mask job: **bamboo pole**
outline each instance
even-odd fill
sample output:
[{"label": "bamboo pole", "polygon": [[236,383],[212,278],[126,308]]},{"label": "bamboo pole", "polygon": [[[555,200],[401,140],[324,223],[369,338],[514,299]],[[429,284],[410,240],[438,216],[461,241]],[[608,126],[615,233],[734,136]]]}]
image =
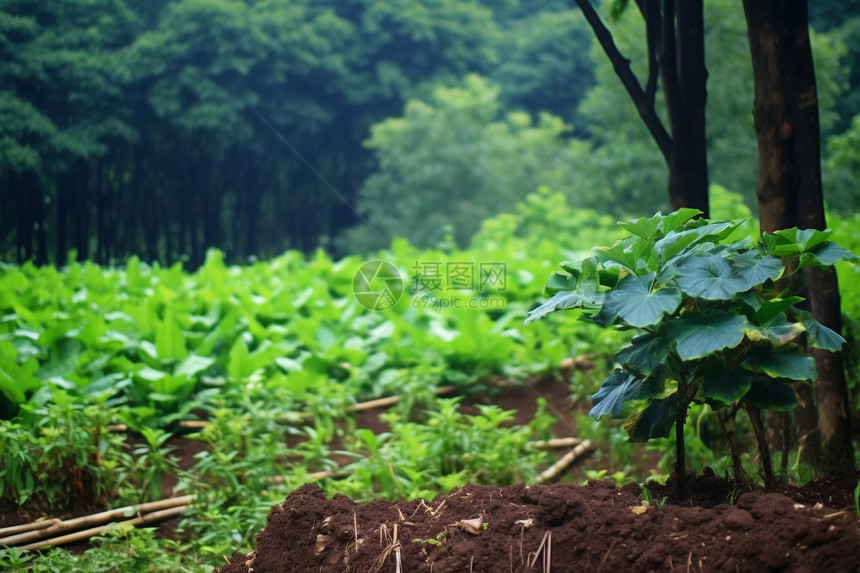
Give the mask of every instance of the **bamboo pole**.
[{"label": "bamboo pole", "polygon": [[24,550],[29,550],[38,549],[44,547],[52,547],[83,540],[106,531],[116,523],[128,523],[136,526],[144,524],[156,522],[176,516],[189,509],[190,505],[182,505],[142,515],[136,518],[128,520],[122,520],[93,528],[43,540],[19,547]]},{"label": "bamboo pole", "polygon": [[555,463],[540,474],[535,481],[538,485],[553,479],[578,458],[593,449],[592,444],[590,440],[584,440],[577,446],[571,450]]},{"label": "bamboo pole", "polygon": [[118,518],[162,510],[179,506],[187,507],[193,500],[193,496],[188,495],[151,502],[110,510],[96,514],[75,518],[64,521],[59,521],[45,528],[0,538],[0,545],[18,545],[32,540],[41,539],[83,527],[104,523]]},{"label": "bamboo pole", "polygon": [[[401,400],[402,396],[397,395],[368,401],[352,405],[347,407],[347,411],[362,411],[376,408],[392,406]],[[449,393],[455,390],[455,386],[448,385],[435,388],[432,392],[436,395],[440,395]]]},{"label": "bamboo pole", "polygon": [[542,449],[567,448],[575,447],[582,442],[582,438],[569,437],[564,438],[554,438],[546,440],[541,440],[529,442],[530,446],[535,448]]},{"label": "bamboo pole", "polygon": [[187,429],[200,429],[204,428],[209,425],[209,422],[205,420],[184,420],[179,422],[179,427]]},{"label": "bamboo pole", "polygon": [[46,519],[40,518],[39,520],[29,523],[0,528],[0,540],[5,536],[18,534],[40,529],[44,529],[62,521],[57,518]]}]

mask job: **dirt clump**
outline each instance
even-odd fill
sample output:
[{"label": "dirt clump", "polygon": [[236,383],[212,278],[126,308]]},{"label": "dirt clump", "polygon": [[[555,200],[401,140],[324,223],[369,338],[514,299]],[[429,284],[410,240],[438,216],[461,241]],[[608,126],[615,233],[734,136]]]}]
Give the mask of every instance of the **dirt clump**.
[{"label": "dirt clump", "polygon": [[378,501],[358,505],[345,495],[326,499],[322,489],[309,483],[296,490],[271,510],[266,527],[257,535],[257,549],[249,554],[235,553],[219,573],[320,572],[498,572],[541,571],[564,572],[601,571],[734,571],[851,572],[860,567],[860,525],[852,508],[836,508],[800,502],[781,492],[754,491],[737,496],[733,505],[722,503],[707,507],[668,503],[644,503],[639,486],[631,484],[618,489],[612,481],[593,481],[584,486],[561,484],[535,486],[515,485],[502,488],[468,485],[427,503],[422,500],[394,503]]}]

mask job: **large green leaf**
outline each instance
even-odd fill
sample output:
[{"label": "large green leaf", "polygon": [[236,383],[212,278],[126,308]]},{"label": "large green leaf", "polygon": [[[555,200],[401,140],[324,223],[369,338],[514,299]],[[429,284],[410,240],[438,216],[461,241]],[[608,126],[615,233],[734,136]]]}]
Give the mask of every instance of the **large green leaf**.
[{"label": "large green leaf", "polygon": [[594,406],[588,414],[597,419],[606,414],[616,416],[620,415],[625,401],[637,398],[643,383],[642,379],[621,369],[615,369],[612,373],[603,383],[597,393],[593,395]]},{"label": "large green leaf", "polygon": [[630,345],[626,347],[616,354],[616,360],[626,367],[629,371],[644,374],[650,373],[656,366],[664,362],[669,352],[669,342],[664,336],[651,333],[647,333],[633,339]]},{"label": "large green leaf", "polygon": [[702,214],[701,210],[690,208],[681,208],[662,217],[659,229],[664,236],[680,227],[689,220]]},{"label": "large green leaf", "polygon": [[651,287],[656,273],[651,273],[642,277],[630,275],[620,280],[616,288],[607,294],[600,312],[592,318],[595,322],[603,326],[611,325],[618,319],[633,327],[642,328],[656,324],[661,321],[664,315],[674,313],[680,304],[682,299],[681,292],[674,288],[664,288],[651,292]]},{"label": "large green leaf", "polygon": [[792,242],[798,245],[802,251],[807,251],[827,242],[833,230],[828,229],[824,230],[810,229],[799,229],[795,227],[792,228],[774,231],[774,235]]},{"label": "large green leaf", "polygon": [[247,345],[241,335],[236,339],[229,353],[228,374],[235,383],[248,377],[254,370]]},{"label": "large green leaf", "polygon": [[811,266],[828,267],[840,262],[850,262],[854,264],[860,263],[860,257],[848,250],[832,242],[827,242],[801,254],[799,262],[800,267]]},{"label": "large green leaf", "polygon": [[681,404],[676,392],[665,398],[653,400],[644,410],[628,417],[624,424],[624,429],[628,432],[630,441],[635,442],[643,442],[655,438],[667,438],[680,413]]},{"label": "large green leaf", "polygon": [[801,353],[799,349],[786,348],[768,352],[766,351],[753,353],[744,360],[741,365],[745,368],[752,371],[766,374],[771,377],[802,381],[807,380],[811,381],[817,379],[817,372],[814,358]]},{"label": "large green leaf", "polygon": [[552,297],[542,304],[528,313],[528,317],[524,320],[523,324],[526,325],[547,315],[558,310],[567,310],[577,308],[582,308],[584,299],[579,293],[572,291],[560,291],[555,293]]},{"label": "large green leaf", "polygon": [[744,291],[770,280],[775,280],[782,274],[783,264],[778,258],[762,254],[754,249],[737,254],[733,254],[727,257],[737,276],[740,288]]},{"label": "large green leaf", "polygon": [[566,272],[556,272],[550,277],[545,286],[545,290],[548,294],[553,295],[560,291],[566,291],[575,290],[577,282],[576,277]]},{"label": "large green leaf", "polygon": [[796,339],[806,331],[801,323],[797,322],[789,322],[785,314],[780,313],[758,327],[750,326],[746,332],[746,336],[752,341],[757,342],[767,340],[778,346],[786,344]]},{"label": "large green leaf", "polygon": [[51,346],[48,361],[41,368],[39,372],[39,377],[43,379],[54,377],[64,377],[75,372],[77,368],[80,357],[84,350],[84,344],[79,340],[71,338],[63,338],[54,342]]},{"label": "large green leaf", "polygon": [[803,297],[791,296],[784,298],[776,298],[763,302],[754,315],[753,320],[755,323],[761,325],[768,322],[778,315],[783,313],[787,309],[803,301]]},{"label": "large green leaf", "polygon": [[619,222],[620,226],[629,232],[650,242],[660,238],[663,234],[660,229],[662,220],[662,213],[658,212],[656,215],[649,218],[642,217],[631,221]]},{"label": "large green leaf", "polygon": [[210,358],[191,354],[178,365],[174,373],[175,376],[185,376],[192,378],[201,372],[205,370],[214,363],[214,360]]},{"label": "large green leaf", "polygon": [[712,300],[730,300],[738,293],[747,290],[740,288],[740,284],[731,265],[725,258],[713,255],[705,257],[690,257],[679,266],[680,273],[676,280],[678,285],[687,296]]},{"label": "large green leaf", "polygon": [[748,391],[742,400],[762,409],[784,412],[788,412],[800,405],[799,401],[796,394],[789,384],[782,381],[759,377],[753,377],[749,391]]},{"label": "large green leaf", "polygon": [[659,256],[662,263],[666,263],[681,253],[686,249],[701,239],[701,235],[694,229],[692,230],[677,232],[669,232],[666,236],[655,243],[655,251]]},{"label": "large green leaf", "polygon": [[800,320],[808,335],[808,342],[811,347],[837,352],[841,350],[846,341],[843,337],[831,329],[817,321],[810,312],[797,309],[793,309],[792,314]]},{"label": "large green leaf", "polygon": [[155,340],[155,346],[159,360],[180,360],[188,357],[188,351],[186,347],[186,339],[178,323],[174,318],[173,313],[169,310],[167,310],[156,333]]},{"label": "large green leaf", "polygon": [[731,300],[734,296],[770,279],[775,279],[782,273],[782,263],[773,257],[762,258],[751,251],[731,259],[717,255],[713,255],[689,258],[679,265],[679,275],[676,280],[679,286],[688,296],[711,300]]},{"label": "large green leaf", "polygon": [[17,404],[24,402],[27,398],[27,393],[41,387],[43,383],[36,375],[39,368],[39,362],[34,356],[19,366],[17,362],[17,351],[11,342],[3,340],[0,344],[0,390],[12,403]]},{"label": "large green leaf", "polygon": [[609,247],[599,247],[595,248],[595,253],[598,259],[604,264],[613,262],[623,266],[635,273],[642,264],[642,256],[649,246],[647,242],[638,238],[634,237],[618,241]]},{"label": "large green leaf", "polygon": [[722,404],[731,404],[743,397],[750,388],[752,381],[752,377],[749,373],[743,372],[732,372],[719,371],[704,375],[703,388],[704,395],[707,399],[716,401]]},{"label": "large green leaf", "polygon": [[600,278],[596,258],[590,257],[579,262],[579,269],[566,263],[565,270],[570,274],[556,273],[551,277],[546,286],[546,291],[553,294],[549,300],[529,312],[524,324],[528,324],[557,310],[566,310],[576,308],[599,308],[603,301],[604,293],[599,290],[600,284]]},{"label": "large green leaf", "polygon": [[744,339],[744,329],[751,325],[744,316],[728,312],[717,312],[703,313],[689,313],[682,316],[670,324],[667,331],[679,357],[684,361],[702,358],[723,349],[736,347]]}]

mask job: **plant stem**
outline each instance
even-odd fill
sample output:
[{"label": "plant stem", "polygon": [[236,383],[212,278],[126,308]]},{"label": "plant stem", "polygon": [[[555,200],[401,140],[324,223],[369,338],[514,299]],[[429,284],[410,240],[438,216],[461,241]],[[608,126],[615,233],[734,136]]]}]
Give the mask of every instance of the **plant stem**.
[{"label": "plant stem", "polygon": [[737,406],[729,408],[729,412],[725,413],[722,412],[717,415],[721,430],[729,446],[732,458],[735,486],[740,487],[744,486],[746,479],[742,464],[740,451],[735,438],[735,434],[734,425],[737,408]]},{"label": "plant stem", "polygon": [[683,376],[679,378],[678,394],[680,401],[680,407],[675,425],[676,437],[676,460],[675,467],[677,495],[678,499],[682,499],[685,495],[686,491],[686,471],[685,448],[684,426],[686,419],[689,402],[687,395],[687,383]]},{"label": "plant stem", "polygon": [[[675,425],[676,433],[676,461],[675,466],[676,480],[676,484],[678,499],[683,499],[686,489],[686,471],[685,450],[684,431],[685,413],[680,415]],[[684,412],[687,410],[684,407]]]},{"label": "plant stem", "polygon": [[762,456],[762,463],[764,468],[765,478],[765,484],[768,489],[775,489],[776,485],[773,470],[769,448],[766,437],[765,431],[762,423],[761,410],[757,407],[748,403],[745,406],[758,442],[759,450]]}]

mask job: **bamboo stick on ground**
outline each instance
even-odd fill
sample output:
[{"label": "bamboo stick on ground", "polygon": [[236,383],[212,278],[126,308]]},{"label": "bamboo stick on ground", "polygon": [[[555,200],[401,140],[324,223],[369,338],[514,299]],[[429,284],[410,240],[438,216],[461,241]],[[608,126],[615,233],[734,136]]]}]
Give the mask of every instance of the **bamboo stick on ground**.
[{"label": "bamboo stick on ground", "polygon": [[35,530],[44,529],[61,522],[61,520],[57,518],[45,519],[40,518],[39,520],[24,524],[0,528],[0,539],[6,536],[29,532]]},{"label": "bamboo stick on ground", "polygon": [[187,507],[193,500],[193,496],[188,495],[151,502],[110,510],[96,514],[89,515],[58,522],[53,524],[46,528],[1,538],[0,545],[18,545],[32,540],[41,539],[65,532],[88,526],[96,525],[120,518],[181,506]]},{"label": "bamboo stick on ground", "polygon": [[[395,404],[401,400],[402,396],[397,395],[368,401],[352,405],[346,408],[349,411],[362,411],[380,407],[387,407]],[[436,395],[439,395],[449,393],[455,390],[454,386],[449,385],[435,388],[432,392]]]},{"label": "bamboo stick on ground", "polygon": [[200,429],[204,428],[209,425],[210,422],[203,420],[185,420],[179,422],[179,427],[187,429]]},{"label": "bamboo stick on ground", "polygon": [[46,547],[52,547],[83,540],[106,531],[115,523],[128,523],[136,526],[144,524],[156,522],[176,516],[187,510],[191,506],[183,505],[142,515],[133,519],[116,522],[69,534],[42,540],[37,542],[19,547],[24,550],[31,550]]},{"label": "bamboo stick on ground", "polygon": [[569,437],[564,438],[553,438],[546,440],[541,440],[530,442],[528,444],[532,447],[542,449],[549,449],[566,447],[570,448],[580,444],[583,440],[581,438]]},{"label": "bamboo stick on ground", "polygon": [[561,458],[554,464],[541,473],[535,480],[537,484],[544,483],[556,477],[579,457],[593,449],[592,443],[588,440],[585,440],[571,450]]}]

